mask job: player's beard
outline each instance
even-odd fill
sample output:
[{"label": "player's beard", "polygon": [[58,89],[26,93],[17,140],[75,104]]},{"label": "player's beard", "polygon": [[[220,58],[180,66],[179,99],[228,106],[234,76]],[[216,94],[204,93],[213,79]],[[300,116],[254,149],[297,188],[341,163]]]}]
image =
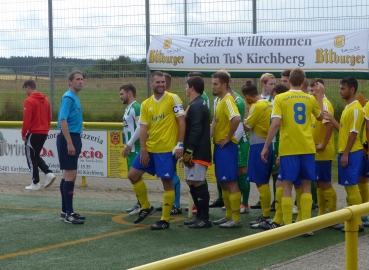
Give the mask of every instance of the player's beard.
[{"label": "player's beard", "polygon": [[158,88],[153,88],[153,92],[156,94],[163,94],[165,91],[164,87],[156,87]]}]

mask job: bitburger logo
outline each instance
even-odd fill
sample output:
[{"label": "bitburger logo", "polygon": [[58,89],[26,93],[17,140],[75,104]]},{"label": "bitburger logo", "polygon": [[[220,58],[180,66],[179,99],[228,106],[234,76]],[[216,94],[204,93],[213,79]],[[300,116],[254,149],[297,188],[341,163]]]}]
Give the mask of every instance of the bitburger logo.
[{"label": "bitburger logo", "polygon": [[164,41],[163,48],[165,49],[169,49],[171,47],[172,43],[172,39],[167,39]]},{"label": "bitburger logo", "polygon": [[338,48],[340,48],[344,46],[345,44],[345,36],[343,35],[339,35],[335,37],[334,40],[334,46]]}]

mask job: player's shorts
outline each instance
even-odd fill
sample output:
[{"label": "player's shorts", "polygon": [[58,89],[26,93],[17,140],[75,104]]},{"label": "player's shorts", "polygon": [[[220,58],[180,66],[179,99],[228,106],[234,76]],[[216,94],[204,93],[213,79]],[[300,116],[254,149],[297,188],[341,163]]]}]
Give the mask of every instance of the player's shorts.
[{"label": "player's shorts", "polygon": [[185,179],[191,181],[204,181],[205,177],[206,179],[206,174],[207,166],[206,166],[202,164],[195,163],[193,167],[189,168],[185,166],[184,165],[184,169]]},{"label": "player's shorts", "polygon": [[219,182],[223,182],[236,181],[238,176],[238,145],[232,142],[229,142],[221,148],[216,144],[214,146],[214,158],[215,172],[216,178]]},{"label": "player's shorts", "polygon": [[327,182],[331,182],[332,168],[332,161],[328,160],[324,161],[315,161],[316,180],[318,181]]},{"label": "player's shorts", "polygon": [[272,169],[272,171],[278,170],[279,168],[279,167],[276,163],[277,158],[279,154],[279,143],[277,142],[272,142],[273,152]]},{"label": "player's shorts", "polygon": [[78,166],[78,159],[81,152],[82,146],[82,142],[81,137],[79,133],[70,133],[70,135],[73,145],[75,149],[75,155],[72,156],[68,154],[67,142],[62,132],[60,132],[57,136],[56,142],[59,161],[60,166],[60,170],[77,170]]},{"label": "player's shorts", "polygon": [[132,164],[132,167],[138,170],[154,175],[156,174],[159,178],[173,179],[173,178],[175,171],[176,159],[174,155],[172,155],[172,152],[162,153],[150,153],[149,151],[149,156],[150,158],[149,163],[147,167],[142,166],[140,162],[140,158],[141,152],[139,152],[134,160]]},{"label": "player's shorts", "polygon": [[[301,177],[297,177],[295,181],[293,181],[293,185],[296,187],[300,187],[302,184]],[[281,174],[278,174],[278,178],[276,178],[280,181],[284,181],[283,180],[281,176]]]},{"label": "player's shorts", "polygon": [[298,178],[308,180],[314,181],[316,179],[315,166],[315,154],[301,154],[303,155],[298,155],[280,156],[280,169],[279,174],[281,177],[282,181],[286,180],[291,181],[296,185],[296,181]]},{"label": "player's shorts", "polygon": [[130,152],[129,156],[126,157],[128,170],[129,171],[132,165],[134,160],[136,157],[138,153],[136,152]]},{"label": "player's shorts", "polygon": [[368,155],[363,155],[362,160],[360,171],[360,176],[362,177],[369,178],[369,162],[367,156]]},{"label": "player's shorts", "polygon": [[250,152],[249,156],[248,169],[247,180],[254,183],[259,184],[268,184],[271,176],[272,168],[273,150],[272,145],[269,146],[268,151],[267,163],[264,163],[260,156],[264,146],[264,142],[260,144],[254,144],[250,146]]},{"label": "player's shorts", "polygon": [[348,158],[348,164],[346,167],[342,167],[340,163],[340,161],[342,154],[338,154],[338,183],[341,185],[346,186],[350,186],[358,184],[361,166],[362,163],[363,151],[361,150],[349,153]]},{"label": "player's shorts", "polygon": [[248,141],[244,142],[246,141],[241,140],[238,145],[238,167],[246,167],[248,163],[248,159],[249,155],[250,146]]}]

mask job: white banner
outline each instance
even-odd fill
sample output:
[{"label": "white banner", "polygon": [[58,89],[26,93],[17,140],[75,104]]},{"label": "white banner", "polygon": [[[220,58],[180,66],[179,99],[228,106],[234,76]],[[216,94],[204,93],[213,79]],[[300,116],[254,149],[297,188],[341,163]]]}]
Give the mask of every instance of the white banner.
[{"label": "white banner", "polygon": [[151,70],[158,70],[214,72],[224,69],[231,72],[245,72],[280,71],[299,67],[307,71],[350,72],[368,72],[368,42],[369,30],[351,31],[353,32],[290,34],[249,34],[233,36],[229,35],[219,36],[152,36],[149,51],[147,57],[147,62]]},{"label": "white banner", "polygon": [[[79,158],[78,165],[78,175],[81,176],[107,177],[107,144],[106,140],[107,136],[107,131],[85,131],[81,134],[82,142],[82,151]],[[1,129],[0,134],[0,173],[30,173],[27,163],[24,142],[22,141],[20,129]],[[60,170],[56,144],[56,137],[59,132],[58,130],[50,130],[48,137],[41,152],[41,156],[52,171],[57,175],[61,175],[62,171]]]}]

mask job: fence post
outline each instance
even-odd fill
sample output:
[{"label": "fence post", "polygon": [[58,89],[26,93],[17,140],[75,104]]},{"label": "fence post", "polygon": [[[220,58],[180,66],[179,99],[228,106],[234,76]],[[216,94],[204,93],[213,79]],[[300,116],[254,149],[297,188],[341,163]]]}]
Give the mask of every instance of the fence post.
[{"label": "fence post", "polygon": [[[87,185],[86,176],[82,176],[82,182],[81,186],[84,187],[88,186]],[[85,124],[83,123],[82,129],[85,130]]]},{"label": "fence post", "polygon": [[53,55],[53,25],[52,6],[52,0],[48,0],[48,14],[49,34],[49,79],[50,93],[50,97],[51,109],[53,113],[54,105],[54,77],[53,60],[54,56]]},{"label": "fence post", "polygon": [[150,95],[150,72],[149,68],[147,64],[147,57],[149,49],[150,43],[150,17],[149,0],[145,0],[145,11],[146,29],[146,81],[147,95],[147,99]]},{"label": "fence post", "polygon": [[358,232],[359,216],[354,216],[354,217],[347,221],[345,221],[345,240],[346,260],[346,270],[358,270]]}]

